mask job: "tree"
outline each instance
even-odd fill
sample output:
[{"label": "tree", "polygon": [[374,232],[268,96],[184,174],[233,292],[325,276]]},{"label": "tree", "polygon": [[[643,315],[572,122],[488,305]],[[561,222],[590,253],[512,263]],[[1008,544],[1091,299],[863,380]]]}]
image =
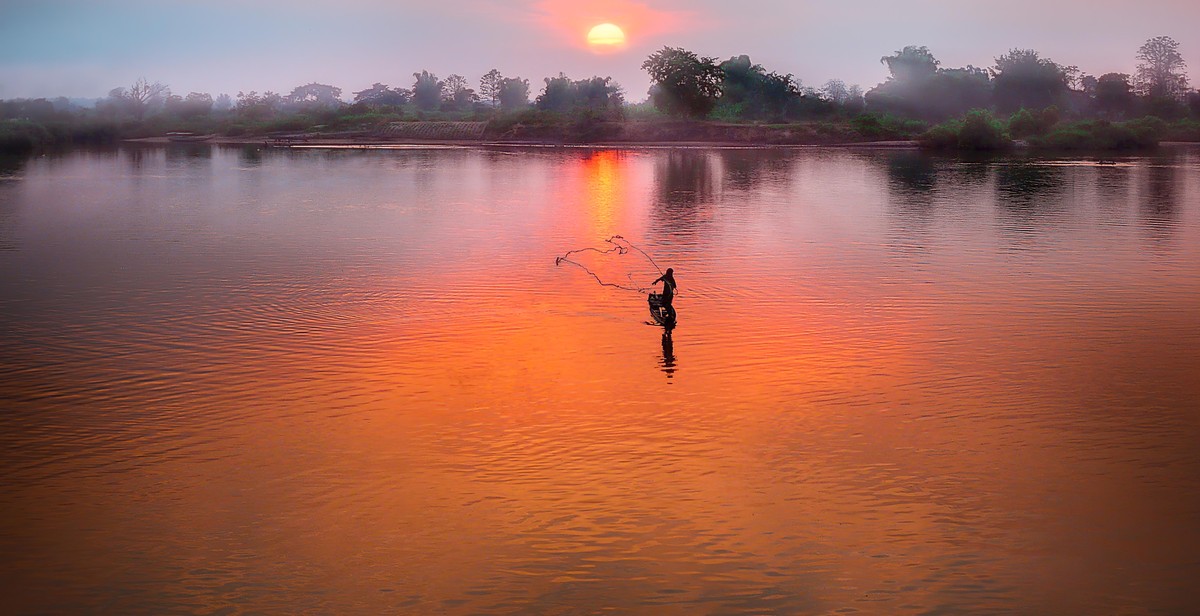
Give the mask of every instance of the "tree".
[{"label": "tree", "polygon": [[400,88],[390,88],[385,84],[377,82],[371,87],[354,93],[354,102],[372,106],[400,106],[409,102],[410,94],[408,90]]},{"label": "tree", "polygon": [[474,90],[468,87],[468,82],[465,77],[456,74],[452,74],[445,78],[443,92],[444,101],[449,107],[460,110],[467,109],[479,99]]},{"label": "tree", "polygon": [[1188,82],[1186,72],[1186,63],[1178,50],[1178,43],[1168,36],[1160,36],[1148,40],[1138,51],[1137,57],[1139,61],[1135,75],[1135,84],[1139,93],[1150,98],[1169,98],[1175,100],[1182,100],[1188,89]]},{"label": "tree", "polygon": [[529,80],[518,78],[507,78],[503,79],[499,87],[498,98],[502,109],[508,110],[512,110],[524,107],[529,104]]},{"label": "tree", "polygon": [[442,100],[442,94],[445,84],[435,75],[423,70],[419,73],[414,73],[415,82],[412,89],[414,101],[418,108],[425,110],[436,109]]},{"label": "tree", "polygon": [[1131,85],[1129,81],[1129,75],[1118,73],[1107,73],[1097,79],[1095,87],[1095,104],[1098,111],[1102,114],[1109,117],[1119,117],[1125,115],[1131,110],[1135,100]]},{"label": "tree", "polygon": [[940,64],[927,47],[909,45],[891,55],[881,58],[881,62],[889,67],[890,74],[887,80],[866,93],[865,104],[869,111],[895,114],[931,120],[938,120],[962,114],[969,110],[991,106],[992,83],[987,71],[969,65],[962,68],[940,68]]},{"label": "tree", "polygon": [[167,86],[158,82],[150,83],[144,78],[140,78],[129,88],[115,88],[109,92],[109,98],[119,109],[123,109],[138,119],[142,119],[148,110],[164,103],[166,98],[171,94]]},{"label": "tree", "polygon": [[270,91],[265,92],[260,96],[254,91],[244,93],[239,91],[237,95],[236,111],[238,115],[251,120],[260,120],[268,117],[281,108],[283,102],[282,96]]},{"label": "tree", "polygon": [[308,108],[314,107],[335,108],[342,104],[341,97],[342,89],[332,86],[313,82],[308,84],[296,87],[293,91],[284,98],[285,102],[296,106]]},{"label": "tree", "polygon": [[621,87],[613,81],[611,77],[596,77],[575,81],[572,85],[574,93],[576,107],[586,109],[612,119],[618,119],[623,113],[624,98]]},{"label": "tree", "polygon": [[225,93],[221,93],[216,99],[214,103],[214,109],[221,112],[227,111],[233,108],[233,102],[231,97]]},{"label": "tree", "polygon": [[919,81],[934,74],[941,63],[932,54],[926,46],[907,46],[891,55],[882,57],[880,61],[888,67],[892,80],[903,82]]},{"label": "tree", "polygon": [[552,78],[544,78],[545,85],[543,91],[535,100],[535,105],[538,109],[548,111],[565,111],[573,105],[575,93],[572,88],[572,82],[566,75],[560,72],[559,76]]},{"label": "tree", "polygon": [[545,79],[545,87],[534,103],[538,109],[563,113],[575,111],[589,111],[596,115],[609,118],[617,118],[622,114],[623,97],[620,86],[613,82],[611,77],[594,77],[573,82],[564,74],[560,73],[557,77]]},{"label": "tree", "polygon": [[647,71],[657,88],[653,89],[652,99],[656,108],[669,114],[700,118],[707,116],[716,104],[722,93],[723,71],[716,63],[714,58],[698,57],[695,53],[679,48],[664,47],[647,58],[641,66]]},{"label": "tree", "polygon": [[207,93],[190,92],[185,98],[174,96],[168,97],[165,106],[167,110],[183,119],[196,118],[210,114],[214,103],[213,98]]},{"label": "tree", "polygon": [[499,100],[502,84],[505,79],[498,69],[492,69],[481,77],[480,82],[479,94],[482,99],[489,102],[493,108],[497,107]]},{"label": "tree", "polygon": [[1031,49],[1012,49],[1006,54],[995,59],[996,65],[991,69],[993,76],[993,94],[996,105],[1002,111],[1011,112],[1022,108],[1041,109],[1058,103],[1068,89],[1067,76],[1063,68],[1048,58],[1041,58],[1037,52]]},{"label": "tree", "polygon": [[722,62],[719,67],[722,72],[721,95],[718,104],[723,114],[749,118],[767,118],[778,119],[783,117],[791,104],[800,97],[799,85],[790,74],[784,75],[766,71],[761,65],[753,64],[748,55],[739,55]]}]

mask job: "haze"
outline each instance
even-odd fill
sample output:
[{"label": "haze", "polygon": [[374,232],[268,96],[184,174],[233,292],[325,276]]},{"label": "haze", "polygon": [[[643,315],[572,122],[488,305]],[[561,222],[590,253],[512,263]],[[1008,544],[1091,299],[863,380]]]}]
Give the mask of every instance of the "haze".
[{"label": "haze", "polygon": [[[645,56],[664,45],[681,46],[720,59],[744,53],[770,70],[794,74],[804,85],[817,87],[833,77],[869,89],[887,76],[878,58],[906,45],[926,45],[945,66],[991,66],[995,57],[1014,47],[1033,48],[1063,65],[1076,65],[1086,73],[1133,72],[1136,50],[1148,37],[1174,36],[1190,67],[1200,67],[1200,3],[1188,0],[1042,2],[1022,0],[1002,4],[915,0],[901,4],[872,0],[855,3],[703,0],[679,1],[517,0],[501,4],[476,0],[413,1],[345,0],[337,2],[262,0],[251,3],[217,0],[200,4],[138,0],[6,1],[0,4],[0,98],[72,96],[99,97],[140,77],[168,84],[174,92],[236,93],[249,90],[287,92],[297,85],[314,81],[339,86],[346,94],[378,82],[410,88],[414,71],[464,75],[473,84],[490,68],[529,79],[536,94],[544,77],[563,72],[572,77],[611,76],[624,87],[629,101],[644,100],[650,79],[639,68]],[[603,21],[619,25],[628,35],[628,46],[619,53],[596,54],[584,42],[588,28]]]}]

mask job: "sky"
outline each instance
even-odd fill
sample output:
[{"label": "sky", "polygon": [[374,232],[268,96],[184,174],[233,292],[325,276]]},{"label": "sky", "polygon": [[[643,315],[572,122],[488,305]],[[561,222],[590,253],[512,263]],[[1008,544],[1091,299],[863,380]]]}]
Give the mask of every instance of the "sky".
[{"label": "sky", "polygon": [[[650,53],[665,46],[680,47],[721,60],[744,53],[767,70],[795,75],[805,86],[817,87],[834,78],[869,89],[887,77],[879,58],[907,45],[926,45],[945,67],[989,66],[1010,48],[1031,48],[1063,65],[1076,65],[1086,73],[1134,72],[1138,47],[1152,36],[1167,35],[1178,41],[1195,85],[1200,84],[1200,0],[1010,0],[1006,2],[963,0],[788,0],[435,0],[0,0],[0,98],[41,97],[99,97],[142,78],[167,84],[174,93],[288,92],[311,81],[341,87],[344,99],[376,82],[411,88],[414,71],[427,70],[443,77],[453,73],[465,76],[474,87],[488,69],[530,80],[533,96],[543,88],[543,78],[563,73],[574,79],[611,75],[632,102],[644,100],[650,81],[639,65]],[[600,54],[585,43],[591,25],[611,21],[626,32],[625,48]]]}]

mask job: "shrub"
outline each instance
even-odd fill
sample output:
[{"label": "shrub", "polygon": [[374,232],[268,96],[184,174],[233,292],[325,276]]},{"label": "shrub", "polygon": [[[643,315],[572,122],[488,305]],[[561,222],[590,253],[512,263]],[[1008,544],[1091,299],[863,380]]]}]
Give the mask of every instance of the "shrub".
[{"label": "shrub", "polygon": [[1162,121],[1155,118],[1117,124],[1102,120],[1093,120],[1070,123],[1062,126],[1044,136],[1031,140],[1031,145],[1037,148],[1061,150],[1126,150],[1152,148],[1158,144],[1158,136],[1163,128],[1157,125]]},{"label": "shrub", "polygon": [[930,129],[919,137],[921,145],[928,148],[985,151],[1003,150],[1009,148],[1012,144],[1002,123],[994,117],[990,111],[978,109],[967,112],[961,119],[947,121]]},{"label": "shrub", "polygon": [[1169,126],[1165,134],[1165,138],[1172,141],[1200,142],[1200,121],[1196,120],[1182,119]]},{"label": "shrub", "polygon": [[5,120],[0,122],[0,153],[6,153],[19,154],[28,152],[41,145],[51,142],[51,134],[40,124],[25,120]]}]

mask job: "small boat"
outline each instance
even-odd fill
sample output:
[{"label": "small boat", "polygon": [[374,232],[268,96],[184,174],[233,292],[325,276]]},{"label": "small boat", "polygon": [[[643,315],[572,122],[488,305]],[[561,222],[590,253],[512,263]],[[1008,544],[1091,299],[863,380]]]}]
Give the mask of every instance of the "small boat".
[{"label": "small boat", "polygon": [[664,304],[662,294],[658,293],[648,293],[648,301],[650,313],[655,322],[660,325],[666,326],[673,320],[670,312]]},{"label": "small boat", "polygon": [[172,142],[197,142],[206,141],[214,136],[211,134],[199,134],[192,131],[174,131],[166,133],[167,139]]}]

